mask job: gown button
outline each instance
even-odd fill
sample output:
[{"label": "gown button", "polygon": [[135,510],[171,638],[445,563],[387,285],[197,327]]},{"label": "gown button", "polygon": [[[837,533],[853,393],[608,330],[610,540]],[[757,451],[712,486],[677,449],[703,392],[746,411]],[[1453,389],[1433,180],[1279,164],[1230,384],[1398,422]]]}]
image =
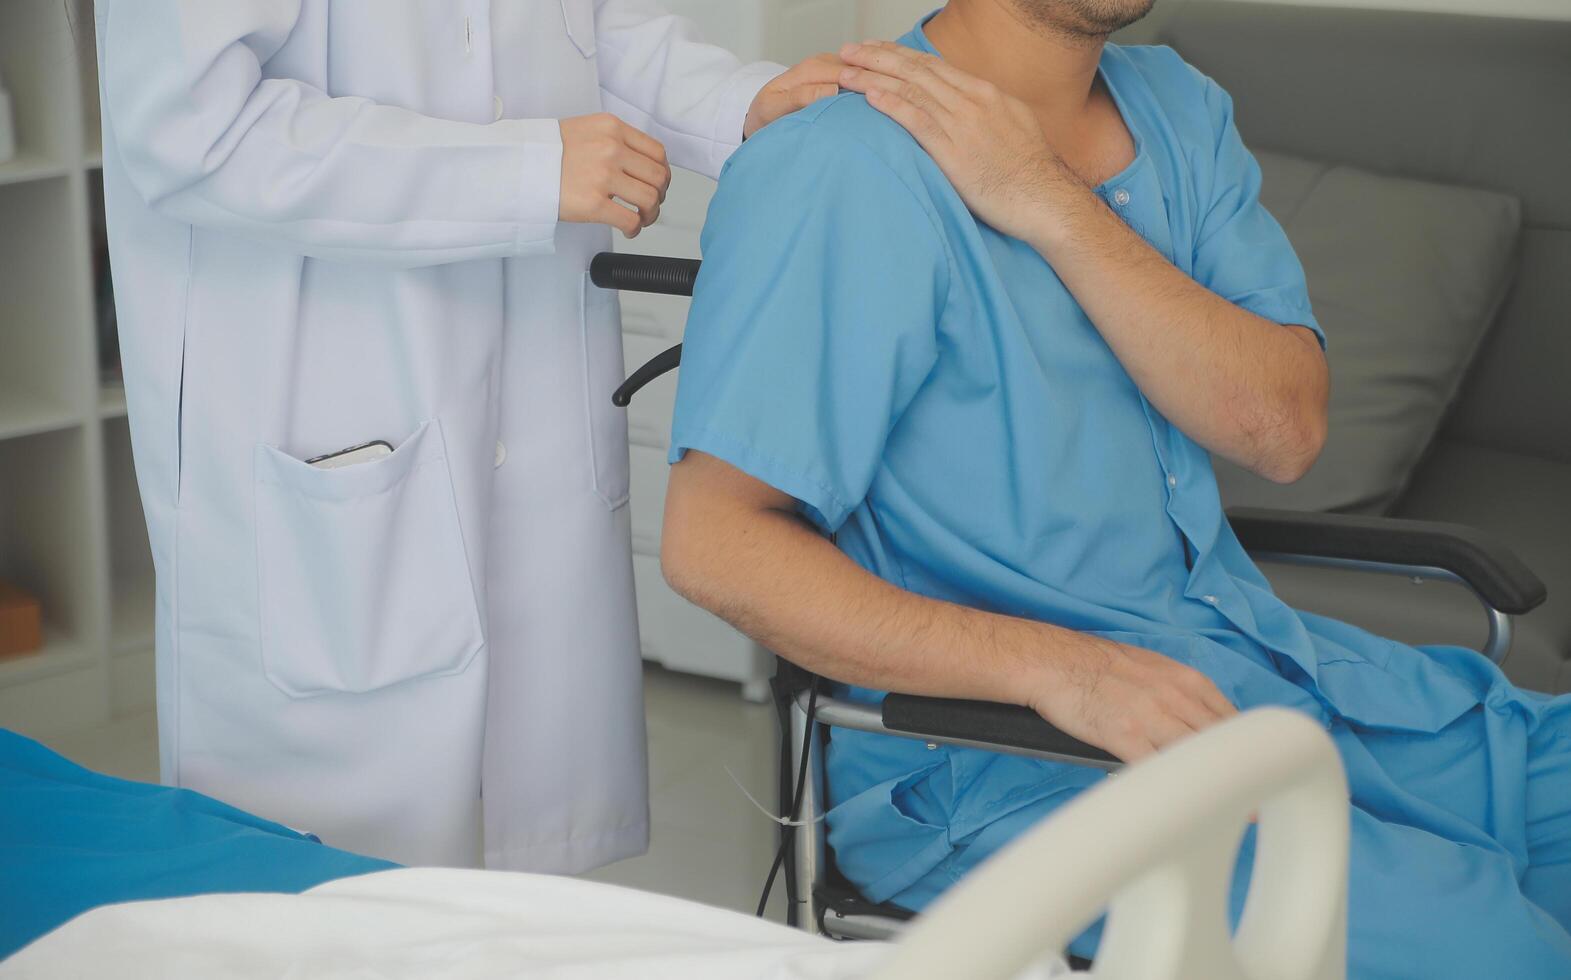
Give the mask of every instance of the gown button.
[{"label": "gown button", "polygon": [[494,467],[499,468],[503,465],[507,458],[507,451],[505,446],[500,440],[495,444],[494,457]]}]

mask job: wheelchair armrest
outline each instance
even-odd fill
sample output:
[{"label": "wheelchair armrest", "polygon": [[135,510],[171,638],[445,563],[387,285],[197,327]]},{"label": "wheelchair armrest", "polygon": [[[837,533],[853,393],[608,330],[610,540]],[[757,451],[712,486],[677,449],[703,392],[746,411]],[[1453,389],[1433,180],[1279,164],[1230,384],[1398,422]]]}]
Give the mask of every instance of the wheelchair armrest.
[{"label": "wheelchair armrest", "polygon": [[883,725],[893,733],[947,743],[1027,751],[1068,761],[1080,761],[1104,766],[1120,764],[1111,754],[1074,738],[1059,730],[1026,707],[985,702],[891,694],[882,703]]},{"label": "wheelchair armrest", "polygon": [[1355,567],[1362,565],[1378,571],[1439,569],[1460,580],[1494,610],[1509,615],[1525,614],[1546,601],[1547,587],[1505,544],[1477,529],[1454,524],[1390,518],[1256,508],[1232,508],[1226,514],[1244,548],[1256,558],[1308,558]]}]

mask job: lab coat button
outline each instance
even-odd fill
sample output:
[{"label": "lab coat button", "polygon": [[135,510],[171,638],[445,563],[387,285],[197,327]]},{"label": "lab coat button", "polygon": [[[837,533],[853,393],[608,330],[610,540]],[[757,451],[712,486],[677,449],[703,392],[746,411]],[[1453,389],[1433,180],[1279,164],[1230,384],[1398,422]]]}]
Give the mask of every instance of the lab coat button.
[{"label": "lab coat button", "polygon": [[1131,193],[1125,188],[1120,188],[1114,193],[1113,197],[1115,204],[1120,207],[1125,207],[1131,202]]},{"label": "lab coat button", "polygon": [[507,451],[505,446],[500,440],[495,444],[494,461],[494,467],[499,468],[503,465],[507,457]]},{"label": "lab coat button", "polygon": [[493,115],[494,121],[499,121],[503,119],[505,112],[505,107],[503,99],[500,95],[495,95],[493,101]]}]

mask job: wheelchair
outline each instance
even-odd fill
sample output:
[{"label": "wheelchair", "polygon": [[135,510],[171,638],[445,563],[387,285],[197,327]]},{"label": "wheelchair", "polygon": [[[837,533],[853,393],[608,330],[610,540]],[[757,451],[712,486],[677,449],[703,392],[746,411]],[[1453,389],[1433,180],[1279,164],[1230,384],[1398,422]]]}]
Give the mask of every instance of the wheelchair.
[{"label": "wheelchair", "polygon": [[[916,915],[909,909],[867,901],[837,870],[825,833],[826,791],[822,763],[825,748],[835,728],[878,733],[940,746],[966,747],[1115,771],[1122,765],[1109,754],[1059,731],[1029,709],[1015,706],[891,693],[877,706],[835,697],[831,682],[779,658],[773,688],[781,720],[780,801],[787,816],[771,881],[783,870],[789,925],[840,940],[886,940],[897,936]],[[1461,584],[1475,596],[1488,618],[1489,635],[1479,651],[1498,665],[1509,655],[1513,617],[1528,613],[1546,600],[1546,587],[1505,545],[1475,529],[1458,525],[1390,518],[1235,507],[1226,513],[1234,532],[1255,561],[1311,565]],[[591,282],[602,288],[690,297],[701,260],[603,252],[591,261]],[[626,407],[641,387],[680,365],[680,343],[636,369],[611,398],[618,407]]]}]

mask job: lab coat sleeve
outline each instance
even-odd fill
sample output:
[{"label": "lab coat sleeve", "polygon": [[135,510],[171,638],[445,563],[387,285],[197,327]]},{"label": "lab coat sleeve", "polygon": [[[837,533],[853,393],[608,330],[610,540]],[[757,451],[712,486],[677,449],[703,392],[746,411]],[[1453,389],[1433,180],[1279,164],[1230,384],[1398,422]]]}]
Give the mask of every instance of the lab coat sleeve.
[{"label": "lab coat sleeve", "polygon": [[836,531],[867,495],[882,463],[886,442],[937,361],[939,326],[951,282],[949,258],[934,217],[912,189],[871,150],[843,132],[823,133],[795,120],[769,127],[751,140],[729,163],[711,205],[702,241],[704,259],[687,323],[671,441],[673,464],[691,449],[716,457],[798,500],[803,513],[825,531]]},{"label": "lab coat sleeve", "polygon": [[310,256],[414,266],[551,252],[557,222],[561,166],[560,131],[554,119],[504,121],[486,125],[438,119],[361,98],[331,96],[297,80],[264,77],[262,67],[286,41],[300,16],[302,0],[112,0],[102,26],[105,109],[127,178],[153,209],[185,223],[271,240]]},{"label": "lab coat sleeve", "polygon": [[1263,177],[1257,161],[1245,145],[1235,125],[1232,98],[1214,82],[1205,79],[1205,98],[1214,141],[1209,167],[1209,190],[1204,216],[1199,225],[1193,260],[1195,280],[1237,305],[1275,323],[1306,326],[1316,334],[1324,348],[1325,336],[1313,313],[1304,270],[1282,227],[1259,200]]},{"label": "lab coat sleeve", "polygon": [[746,65],[726,50],[700,41],[692,23],[645,0],[596,0],[595,30],[603,104],[620,118],[662,142],[672,164],[713,178],[742,141],[745,116],[758,91],[785,70],[782,65],[764,62]]}]

